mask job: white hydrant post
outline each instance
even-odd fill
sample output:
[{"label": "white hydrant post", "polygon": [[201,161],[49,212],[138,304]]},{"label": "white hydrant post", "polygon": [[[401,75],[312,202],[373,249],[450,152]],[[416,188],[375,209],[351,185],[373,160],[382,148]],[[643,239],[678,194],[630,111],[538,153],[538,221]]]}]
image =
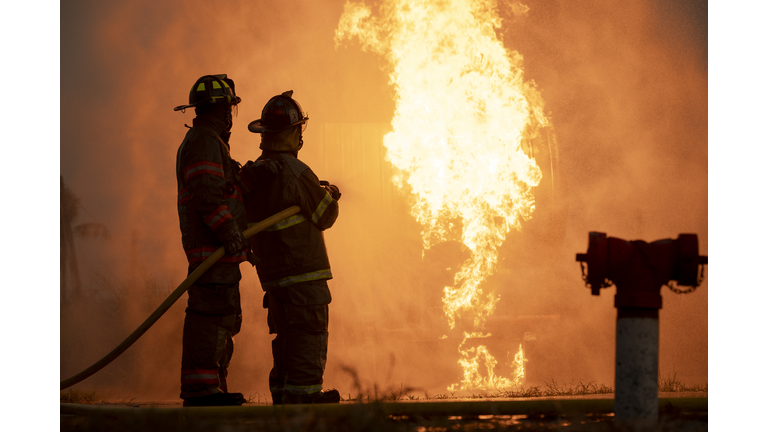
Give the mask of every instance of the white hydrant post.
[{"label": "white hydrant post", "polygon": [[619,308],[616,326],[616,358],[614,410],[617,423],[628,422],[639,428],[650,428],[658,422],[658,376],[659,330],[658,309]]}]

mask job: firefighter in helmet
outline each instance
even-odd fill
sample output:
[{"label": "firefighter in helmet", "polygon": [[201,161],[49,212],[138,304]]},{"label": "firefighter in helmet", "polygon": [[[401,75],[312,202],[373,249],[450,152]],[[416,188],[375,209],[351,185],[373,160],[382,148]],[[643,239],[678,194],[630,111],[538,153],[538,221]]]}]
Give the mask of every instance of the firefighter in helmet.
[{"label": "firefighter in helmet", "polygon": [[296,157],[303,144],[302,134],[309,119],[296,100],[292,98],[293,91],[287,91],[270,99],[263,109],[261,118],[250,123],[248,129],[252,132],[261,134],[260,148],[263,152],[256,162],[248,162],[242,171],[246,179],[256,163],[272,160],[281,164],[280,172],[275,176],[253,188],[245,199],[248,223],[256,222],[296,204],[302,209],[299,213],[276,223],[251,238],[251,247],[255,256],[253,261],[265,293],[263,306],[268,309],[269,333],[277,335],[272,342],[273,367],[269,375],[269,383],[274,404],[307,403],[339,403],[340,397],[338,390],[323,391],[322,386],[327,354],[328,332],[328,306],[331,301],[331,294],[327,282],[332,276],[322,232],[331,227],[338,217],[340,193],[338,187],[319,180],[313,171]]},{"label": "firefighter in helmet", "polygon": [[[239,332],[242,321],[239,288],[240,274],[239,263],[246,260],[248,245],[241,232],[247,227],[243,196],[246,192],[239,176],[240,164],[231,158],[229,142],[230,132],[241,98],[235,95],[235,83],[224,74],[203,76],[194,83],[189,95],[189,104],[176,107],[175,112],[195,107],[196,116],[177,152],[176,171],[178,190],[177,206],[183,246],[188,262],[188,274],[193,272],[202,262],[222,245],[227,253],[199,278],[188,290],[188,301],[182,336],[181,396],[185,406],[227,405],[240,405],[245,402],[242,393],[228,393],[227,370],[233,351],[233,336]],[[250,168],[251,177],[269,176],[280,165],[261,164]]]}]

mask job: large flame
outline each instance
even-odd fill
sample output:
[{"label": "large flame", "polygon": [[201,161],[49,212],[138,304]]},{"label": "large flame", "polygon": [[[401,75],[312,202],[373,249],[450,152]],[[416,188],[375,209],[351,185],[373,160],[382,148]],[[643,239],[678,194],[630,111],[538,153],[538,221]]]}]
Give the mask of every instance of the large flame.
[{"label": "large flame", "polygon": [[[497,249],[512,228],[521,229],[520,221],[530,218],[534,209],[533,187],[542,179],[541,169],[521,150],[521,141],[535,137],[539,129],[549,124],[543,110],[543,101],[533,82],[523,81],[522,56],[505,48],[496,34],[502,23],[493,0],[383,0],[376,18],[366,4],[347,2],[335,36],[337,47],[343,39],[358,36],[364,48],[384,55],[390,66],[389,79],[396,92],[396,110],[392,121],[393,131],[384,137],[387,154],[397,173],[392,181],[415,197],[411,212],[421,225],[424,250],[443,241],[459,240],[469,249],[470,257],[454,276],[454,286],[444,287],[443,308],[450,329],[464,316],[472,320],[472,332],[465,332],[459,348],[464,375],[460,385],[453,384],[448,390],[500,389],[519,384],[522,371],[516,371],[512,380],[494,375],[495,360],[484,345],[464,349],[468,339],[482,339],[485,318],[491,314],[500,298],[492,292],[485,295],[479,285],[494,271],[498,257]],[[480,370],[480,361],[486,363],[485,377]]]}]

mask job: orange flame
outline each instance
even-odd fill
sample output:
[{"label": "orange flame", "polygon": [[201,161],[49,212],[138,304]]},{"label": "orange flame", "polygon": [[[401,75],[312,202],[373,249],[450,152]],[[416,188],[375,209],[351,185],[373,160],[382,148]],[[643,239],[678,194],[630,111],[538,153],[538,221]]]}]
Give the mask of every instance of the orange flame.
[{"label": "orange flame", "polygon": [[[450,329],[463,314],[473,319],[473,333],[465,333],[459,351],[464,374],[461,385],[453,384],[448,390],[496,389],[508,387],[518,381],[494,376],[495,361],[484,345],[463,349],[467,339],[480,337],[487,316],[491,315],[500,297],[492,293],[484,294],[480,284],[494,271],[498,258],[498,248],[512,228],[520,230],[520,221],[530,219],[535,206],[532,190],[542,179],[541,169],[521,149],[522,140],[535,138],[539,129],[550,124],[543,110],[543,101],[533,82],[523,81],[522,56],[505,48],[495,33],[502,23],[493,0],[447,0],[436,2],[421,0],[384,0],[379,7],[379,17],[374,17],[370,8],[362,3],[347,2],[336,32],[335,45],[347,38],[358,36],[363,49],[379,53],[387,59],[390,67],[389,79],[396,91],[396,110],[392,121],[393,131],[384,137],[387,156],[397,172],[392,181],[415,197],[411,213],[421,225],[424,250],[443,241],[459,240],[470,250],[470,257],[454,276],[454,286],[444,287],[443,308]],[[481,376],[479,366],[481,361],[486,365],[486,376]]]},{"label": "orange flame", "polygon": [[513,367],[515,371],[513,376],[513,380],[516,386],[520,385],[525,377],[525,367],[524,362],[528,360],[524,358],[524,353],[522,344],[520,344],[518,351],[515,355],[514,360],[511,366]]}]

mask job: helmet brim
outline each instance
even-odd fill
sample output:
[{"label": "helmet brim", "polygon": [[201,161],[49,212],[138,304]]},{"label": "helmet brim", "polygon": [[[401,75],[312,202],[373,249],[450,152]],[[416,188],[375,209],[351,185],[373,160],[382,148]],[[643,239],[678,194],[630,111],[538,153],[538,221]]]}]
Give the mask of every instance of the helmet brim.
[{"label": "helmet brim", "polygon": [[264,126],[261,119],[254,120],[248,124],[248,130],[253,133],[278,132],[288,129],[295,126],[300,125],[306,124],[309,119],[310,118],[306,117],[300,121],[282,128],[276,129],[269,129]]},{"label": "helmet brim", "polygon": [[262,119],[258,119],[253,121],[248,124],[248,130],[253,133],[262,133],[266,131],[262,124]]},{"label": "helmet brim", "polygon": [[187,104],[189,105],[183,105],[177,106],[172,110],[175,111],[180,111],[185,110],[188,108],[194,107],[194,105],[191,105]]},{"label": "helmet brim", "polygon": [[[193,104],[182,105],[178,106],[173,109],[175,111],[179,111],[194,107],[198,107],[197,106],[202,104],[208,102],[207,100],[205,101],[198,101],[197,103]],[[235,98],[236,102],[227,102],[231,105],[238,105],[242,100],[239,96],[235,96]]]}]

